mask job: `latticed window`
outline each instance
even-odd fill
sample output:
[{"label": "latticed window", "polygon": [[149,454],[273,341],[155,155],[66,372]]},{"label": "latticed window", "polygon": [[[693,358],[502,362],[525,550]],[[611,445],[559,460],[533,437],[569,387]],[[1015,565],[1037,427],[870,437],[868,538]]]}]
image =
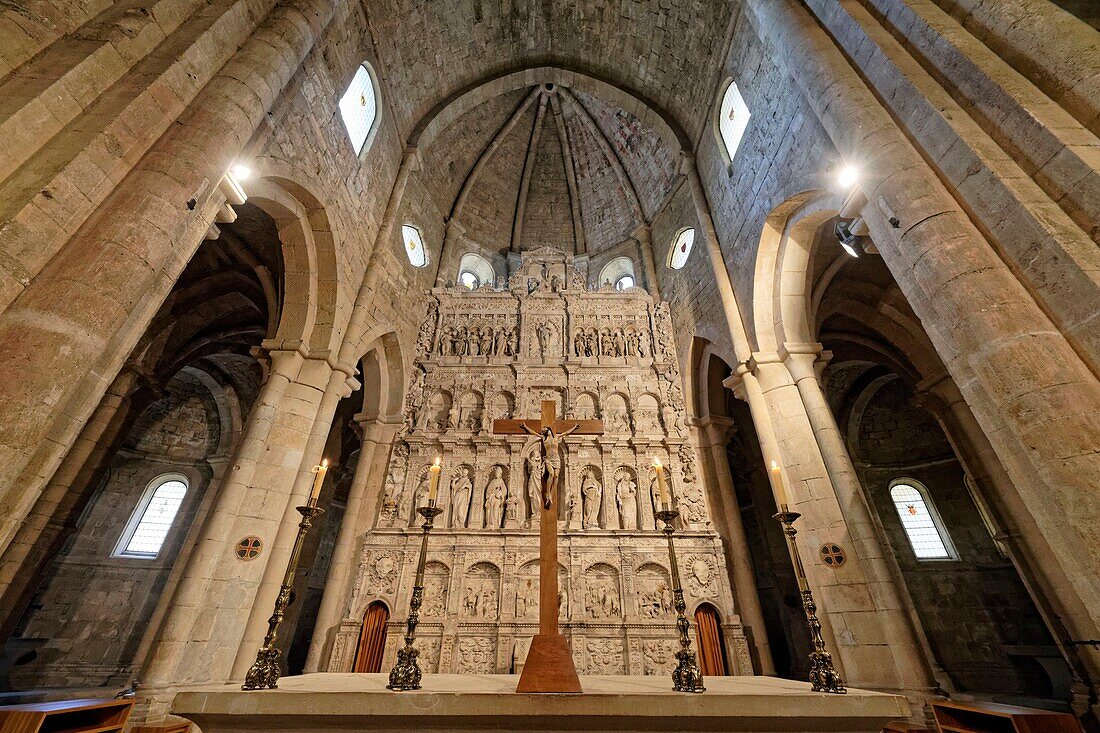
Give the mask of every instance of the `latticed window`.
[{"label": "latticed window", "polygon": [[732,160],[743,136],[751,115],[735,83],[731,81],[725,91],[720,109],[719,126],[720,136],[728,157]]},{"label": "latticed window", "polygon": [[372,77],[366,66],[361,64],[357,70],[350,85],[339,101],[339,110],[356,154],[361,152],[374,126],[377,115],[377,99]]},{"label": "latticed window", "polygon": [[673,241],[668,258],[668,266],[672,269],[681,269],[685,264],[693,246],[696,231],[692,228],[685,228],[679,232]]},{"label": "latticed window", "polygon": [[128,557],[155,558],[159,553],[170,531],[187,492],[188,488],[185,477],[177,475],[167,475],[159,477],[150,483],[138,504],[117,546],[115,555]]},{"label": "latticed window", "polygon": [[918,560],[941,560],[956,559],[956,555],[935,509],[923,488],[904,481],[897,481],[891,487],[890,494],[904,530],[915,555]]},{"label": "latticed window", "polygon": [[402,233],[406,254],[411,264],[415,267],[422,267],[426,265],[427,261],[426,251],[423,240],[419,231],[416,227],[409,225],[402,225]]}]

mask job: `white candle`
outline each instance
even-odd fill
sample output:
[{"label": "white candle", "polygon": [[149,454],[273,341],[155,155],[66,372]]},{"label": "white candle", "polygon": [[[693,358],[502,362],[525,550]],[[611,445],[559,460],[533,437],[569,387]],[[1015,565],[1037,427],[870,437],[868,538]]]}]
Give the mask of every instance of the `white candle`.
[{"label": "white candle", "polygon": [[771,462],[771,469],[772,483],[780,511],[785,511],[788,501],[786,493],[780,468],[775,460]]},{"label": "white candle", "polygon": [[662,512],[670,510],[670,497],[664,473],[664,468],[659,458],[654,457],[653,464],[656,472]]},{"label": "white candle", "polygon": [[430,479],[428,499],[430,504],[434,503],[437,499],[439,482],[441,470],[441,459],[438,455],[430,468]]},{"label": "white candle", "polygon": [[312,470],[315,476],[310,499],[311,503],[316,503],[320,494],[328,468],[328,463],[327,459],[323,459],[320,465],[315,466]]}]

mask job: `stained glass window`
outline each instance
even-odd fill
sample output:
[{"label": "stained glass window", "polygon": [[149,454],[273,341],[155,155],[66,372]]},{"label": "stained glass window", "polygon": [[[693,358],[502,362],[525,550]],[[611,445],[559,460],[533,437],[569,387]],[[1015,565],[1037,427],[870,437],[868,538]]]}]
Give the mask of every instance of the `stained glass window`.
[{"label": "stained glass window", "polygon": [[735,83],[731,81],[724,94],[720,110],[719,127],[720,136],[728,157],[732,161],[749,121],[750,113]]},{"label": "stained glass window", "polygon": [[339,101],[340,113],[356,154],[360,153],[374,125],[377,114],[377,99],[372,78],[365,65],[360,65],[355,74],[350,85]]},{"label": "stained glass window", "polygon": [[950,542],[925,492],[910,484],[899,482],[891,486],[890,493],[903,528],[915,555],[918,560],[939,560],[952,559],[956,557],[950,546]]},{"label": "stained glass window", "polygon": [[691,251],[695,236],[695,230],[692,228],[686,228],[679,232],[674,241],[668,257],[668,266],[672,269],[679,269],[684,266]]},{"label": "stained glass window", "polygon": [[160,477],[150,484],[138,505],[119,543],[116,555],[130,557],[155,558],[159,553],[173,524],[188,489],[186,481],[182,476],[171,475]]}]

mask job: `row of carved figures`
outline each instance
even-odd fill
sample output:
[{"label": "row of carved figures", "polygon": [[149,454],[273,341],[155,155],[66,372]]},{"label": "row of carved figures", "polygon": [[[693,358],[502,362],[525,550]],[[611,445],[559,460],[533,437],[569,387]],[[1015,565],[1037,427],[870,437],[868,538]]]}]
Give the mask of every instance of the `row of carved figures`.
[{"label": "row of carved figures", "polygon": [[[439,527],[485,529],[531,527],[537,523],[541,494],[542,465],[537,455],[528,459],[525,502],[522,507],[520,495],[509,488],[502,466],[493,466],[482,499],[475,495],[470,469],[464,465],[455,470],[447,492],[440,498],[440,506],[445,507],[448,513],[437,522]],[[583,470],[578,490],[568,491],[565,499],[567,527],[588,529],[656,529],[657,492],[655,479],[651,479],[648,494],[649,510],[640,515],[638,488],[633,472],[622,466],[615,474],[612,485],[606,488],[613,493],[614,516],[607,516],[603,509],[604,488],[597,469],[589,468]],[[423,476],[414,493],[402,488],[403,475],[390,474],[382,507],[383,526],[416,526],[420,520],[416,509],[426,504],[429,486],[427,474]]]},{"label": "row of carved figures", "polygon": [[608,328],[598,329],[592,327],[587,329],[581,328],[576,331],[573,338],[573,354],[577,357],[586,358],[603,356],[612,357],[630,357],[645,358],[647,351],[645,334],[633,329],[614,329]]},{"label": "row of carved figures", "polygon": [[515,356],[518,352],[518,339],[514,329],[504,326],[488,326],[458,327],[446,326],[439,339],[438,352],[440,356]]}]

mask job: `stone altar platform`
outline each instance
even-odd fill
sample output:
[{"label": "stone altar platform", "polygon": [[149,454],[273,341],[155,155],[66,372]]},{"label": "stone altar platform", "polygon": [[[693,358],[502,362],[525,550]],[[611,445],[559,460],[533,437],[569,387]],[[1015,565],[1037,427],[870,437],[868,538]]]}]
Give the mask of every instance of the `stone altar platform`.
[{"label": "stone altar platform", "polygon": [[673,693],[668,676],[580,676],[585,694],[516,694],[517,675],[425,675],[422,691],[394,693],[385,689],[388,675],[324,673],[283,678],[277,691],[242,692],[238,685],[209,687],[178,693],[171,712],[194,721],[204,733],[242,733],[335,731],[385,733],[404,731],[707,731],[750,733],[878,733],[887,722],[909,716],[909,707],[904,697],[859,690],[840,696],[811,692],[808,684],[768,677],[707,677],[708,692],[697,694]]}]

